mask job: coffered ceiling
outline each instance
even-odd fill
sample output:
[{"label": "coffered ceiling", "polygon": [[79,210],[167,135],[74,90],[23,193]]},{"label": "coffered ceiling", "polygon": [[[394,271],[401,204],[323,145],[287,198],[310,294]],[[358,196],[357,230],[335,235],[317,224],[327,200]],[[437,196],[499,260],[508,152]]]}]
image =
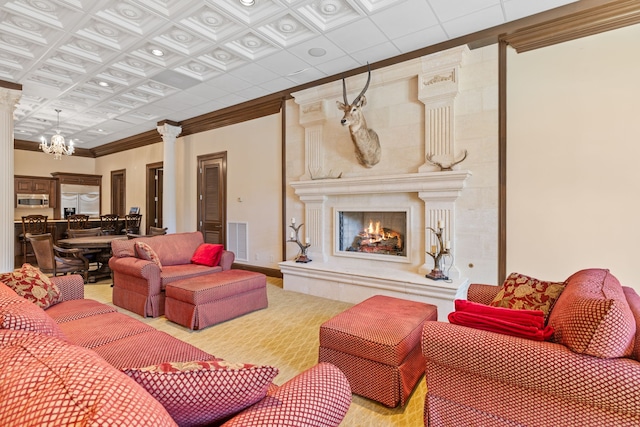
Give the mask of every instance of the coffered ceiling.
[{"label": "coffered ceiling", "polygon": [[[60,131],[66,138],[73,138],[78,148],[91,148],[155,129],[157,122],[165,119],[177,122],[354,69],[366,64],[376,62],[564,5],[575,0],[257,0],[254,6],[244,6],[237,0],[0,0],[0,80],[23,85],[22,97],[15,112],[15,138],[36,143],[42,135],[49,138],[57,127],[56,109],[60,109]],[[153,54],[155,49],[164,53],[161,57]]]}]

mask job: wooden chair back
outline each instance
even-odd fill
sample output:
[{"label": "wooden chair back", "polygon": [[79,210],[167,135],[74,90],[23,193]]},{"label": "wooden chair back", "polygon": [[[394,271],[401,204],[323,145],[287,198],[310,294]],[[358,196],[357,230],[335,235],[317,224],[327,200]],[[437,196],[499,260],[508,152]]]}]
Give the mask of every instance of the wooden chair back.
[{"label": "wooden chair back", "polygon": [[142,216],[141,214],[128,214],[124,216],[125,220],[125,229],[126,233],[135,234],[139,234],[140,227]]},{"label": "wooden chair back", "polygon": [[83,214],[74,214],[68,216],[67,221],[68,219],[68,230],[72,230],[83,229],[87,228],[88,225],[89,215]]},{"label": "wooden chair back", "polygon": [[102,231],[102,234],[108,235],[117,233],[117,229],[118,225],[119,217],[117,214],[105,214],[100,216],[100,227]]}]

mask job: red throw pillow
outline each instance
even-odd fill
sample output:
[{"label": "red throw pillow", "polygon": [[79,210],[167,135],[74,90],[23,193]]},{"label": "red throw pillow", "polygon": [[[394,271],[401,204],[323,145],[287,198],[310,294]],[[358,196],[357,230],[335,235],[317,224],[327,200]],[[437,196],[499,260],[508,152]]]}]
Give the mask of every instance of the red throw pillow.
[{"label": "red throw pillow", "polygon": [[48,276],[43,273],[37,268],[25,262],[19,270],[0,274],[0,282],[4,283],[24,299],[28,300],[45,309],[61,301],[61,293],[58,287],[50,281]]},{"label": "red throw pillow", "polygon": [[555,303],[564,289],[566,283],[560,282],[543,281],[518,273],[511,273],[505,280],[502,287],[490,305],[496,307],[503,307],[517,309],[538,310],[542,310],[546,321]]},{"label": "red throw pillow", "polygon": [[161,271],[162,269],[162,264],[157,254],[147,243],[141,242],[136,242],[135,246],[138,257],[145,260],[154,262]]},{"label": "red throw pillow", "polygon": [[198,246],[191,259],[191,262],[196,264],[205,265],[210,267],[217,266],[220,262],[223,250],[223,244],[217,244],[203,243]]},{"label": "red throw pillow", "polygon": [[40,333],[67,340],[66,338],[56,323],[50,316],[46,314],[42,308],[30,301],[20,296],[14,291],[3,283],[0,283],[0,329],[6,329],[27,331]]},{"label": "red throw pillow", "polygon": [[122,370],[137,382],[162,404],[178,425],[207,425],[236,413],[264,398],[273,379],[278,373],[278,369],[270,366],[259,366],[248,364],[231,364],[220,359],[209,361],[177,362],[167,363],[141,368],[130,368]]}]

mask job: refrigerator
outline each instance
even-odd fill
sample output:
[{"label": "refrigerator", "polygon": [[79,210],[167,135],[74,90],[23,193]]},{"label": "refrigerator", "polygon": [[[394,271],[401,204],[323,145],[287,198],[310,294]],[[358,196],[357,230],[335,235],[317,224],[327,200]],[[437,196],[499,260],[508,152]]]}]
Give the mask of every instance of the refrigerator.
[{"label": "refrigerator", "polygon": [[61,209],[65,218],[72,214],[85,214],[97,219],[100,215],[100,190],[99,186],[78,185],[70,184],[60,184],[61,198]]}]

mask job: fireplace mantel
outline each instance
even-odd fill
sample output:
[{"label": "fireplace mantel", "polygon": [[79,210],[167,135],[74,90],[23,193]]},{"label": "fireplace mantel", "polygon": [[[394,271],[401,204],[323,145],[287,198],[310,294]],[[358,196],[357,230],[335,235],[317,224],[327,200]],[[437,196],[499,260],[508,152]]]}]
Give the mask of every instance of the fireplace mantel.
[{"label": "fireplace mantel", "polygon": [[394,175],[355,177],[349,177],[334,179],[326,179],[299,181],[290,183],[298,196],[302,199],[311,196],[326,196],[350,194],[377,194],[410,192],[431,193],[440,200],[450,197],[457,198],[464,187],[467,179],[471,176],[471,172],[467,170],[427,172]]}]

